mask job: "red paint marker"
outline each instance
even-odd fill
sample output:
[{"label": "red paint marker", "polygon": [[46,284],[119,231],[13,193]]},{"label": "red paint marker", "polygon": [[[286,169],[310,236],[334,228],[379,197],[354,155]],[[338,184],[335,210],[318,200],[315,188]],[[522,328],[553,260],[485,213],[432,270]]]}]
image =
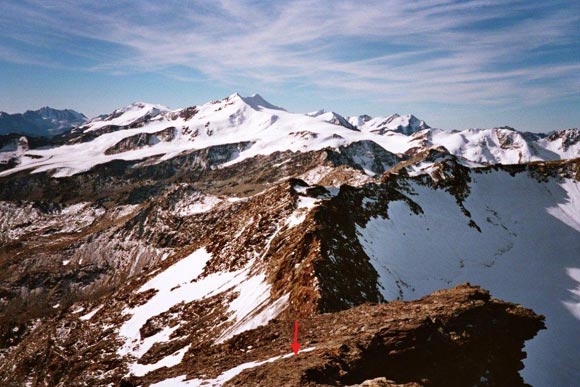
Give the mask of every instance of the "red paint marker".
[{"label": "red paint marker", "polygon": [[295,355],[297,355],[299,351],[300,347],[300,345],[298,342],[298,329],[299,327],[298,322],[296,319],[294,326],[294,337],[292,345],[292,349]]}]

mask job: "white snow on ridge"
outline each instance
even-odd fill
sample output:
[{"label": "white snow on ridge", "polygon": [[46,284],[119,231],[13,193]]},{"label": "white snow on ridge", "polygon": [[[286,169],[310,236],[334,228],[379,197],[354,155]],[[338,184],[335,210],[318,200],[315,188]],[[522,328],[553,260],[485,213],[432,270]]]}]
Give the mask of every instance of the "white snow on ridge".
[{"label": "white snow on ridge", "polygon": [[410,197],[424,209],[423,215],[414,215],[403,201],[389,203],[388,219],[373,218],[362,228],[358,228],[360,242],[378,273],[383,295],[388,299],[416,299],[437,290],[466,282],[477,284],[491,291],[492,296],[518,303],[546,316],[547,329],[525,345],[528,354],[522,374],[527,382],[535,386],[574,385],[578,375],[577,350],[580,346],[578,331],[580,315],[579,279],[580,257],[580,232],[577,227],[580,214],[577,207],[580,200],[579,183],[569,180],[541,183],[524,173],[512,176],[505,172],[472,173],[471,191],[464,204],[481,230],[468,226],[468,219],[457,205],[454,197],[444,191],[413,184],[411,188],[417,194]]},{"label": "white snow on ridge", "polygon": [[[575,158],[580,157],[580,141],[574,142],[574,138],[579,139],[580,137],[580,131],[577,129],[569,129],[560,132],[560,138],[556,138],[555,140],[550,140],[549,137],[544,138],[537,141],[538,151],[542,158],[547,159],[553,159],[555,154],[562,158]],[[566,139],[567,137],[571,144],[566,144]]]},{"label": "white snow on ridge", "polygon": [[429,127],[425,122],[420,120],[413,115],[409,114],[402,116],[398,114],[394,114],[387,117],[377,117],[373,118],[366,116],[361,116],[348,119],[350,123],[357,126],[361,130],[367,132],[384,134],[384,132],[393,131],[400,131],[407,135],[409,135],[421,130]]},{"label": "white snow on ridge", "polygon": [[528,144],[521,134],[515,131],[508,129],[499,129],[469,129],[459,132],[451,132],[438,129],[427,130],[427,132],[431,143],[436,146],[443,146],[451,153],[457,156],[460,156],[477,163],[499,164],[514,164],[532,161],[538,161],[542,160]]}]

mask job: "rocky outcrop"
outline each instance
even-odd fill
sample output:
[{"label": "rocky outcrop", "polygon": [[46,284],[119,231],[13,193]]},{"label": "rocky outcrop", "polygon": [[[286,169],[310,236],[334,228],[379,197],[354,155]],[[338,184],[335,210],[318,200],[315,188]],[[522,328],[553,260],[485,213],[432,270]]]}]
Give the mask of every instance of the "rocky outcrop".
[{"label": "rocky outcrop", "polygon": [[141,133],[131,136],[125,138],[106,150],[104,153],[108,155],[121,153],[142,148],[146,146],[154,145],[160,142],[168,142],[174,139],[177,131],[175,127],[169,127],[154,133]]}]

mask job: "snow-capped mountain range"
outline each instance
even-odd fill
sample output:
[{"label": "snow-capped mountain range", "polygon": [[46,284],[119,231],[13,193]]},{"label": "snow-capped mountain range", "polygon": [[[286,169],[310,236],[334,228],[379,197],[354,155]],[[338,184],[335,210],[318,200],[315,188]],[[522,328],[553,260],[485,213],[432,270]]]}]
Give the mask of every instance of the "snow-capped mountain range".
[{"label": "snow-capped mountain range", "polygon": [[66,176],[88,170],[92,167],[115,159],[134,160],[155,156],[165,161],[183,152],[215,145],[248,141],[252,144],[235,158],[232,163],[239,162],[247,158],[279,151],[311,151],[329,147],[337,147],[363,140],[372,141],[388,151],[397,154],[408,154],[431,147],[443,146],[449,153],[481,164],[510,164],[544,160],[556,160],[580,156],[580,132],[576,129],[554,132],[549,135],[521,133],[510,128],[472,129],[461,131],[449,131],[431,128],[413,115],[380,117],[372,118],[368,116],[344,117],[334,112],[319,111],[305,114],[291,113],[264,100],[261,96],[243,97],[236,93],[225,99],[183,109],[171,110],[161,105],[138,103],[119,109],[108,115],[95,118],[73,129],[60,144],[49,149],[32,149],[23,154],[4,154],[0,159],[5,162],[18,156],[15,168],[5,171],[4,175],[23,170],[38,172],[50,170],[57,176]]},{"label": "snow-capped mountain range", "polygon": [[[415,116],[345,117],[333,112],[291,113],[255,95],[249,98],[234,94],[221,100],[174,111],[160,105],[137,103],[96,118],[46,142],[14,135],[4,141],[0,174],[0,354],[0,385],[35,385],[219,386],[225,383],[283,385],[288,372],[304,381],[340,379],[340,384],[356,385],[374,377],[394,378],[394,383],[425,382],[419,375],[378,374],[376,368],[364,368],[365,359],[390,359],[430,345],[447,348],[449,359],[466,358],[457,348],[481,348],[477,333],[472,330],[474,320],[490,320],[489,336],[519,349],[522,342],[493,334],[519,330],[479,291],[467,300],[451,290],[449,300],[463,299],[472,309],[465,315],[431,297],[410,305],[395,302],[416,300],[432,292],[468,282],[486,287],[494,295],[544,314],[547,329],[526,344],[524,379],[535,387],[575,385],[580,344],[580,164],[577,128],[546,134],[522,133],[509,128],[473,129],[455,132],[432,128]],[[472,386],[489,386],[503,379],[497,363],[508,365],[518,381],[520,357],[492,351],[467,360]],[[384,342],[389,324],[401,327],[400,320],[438,335],[396,336],[397,351],[383,353],[372,343]],[[304,353],[293,359],[290,344],[294,320],[304,321]],[[404,312],[395,323],[392,314],[382,315],[371,305],[355,306],[388,302]],[[358,323],[344,324],[336,313],[375,324],[377,331],[363,331]],[[414,313],[426,305],[438,312],[428,316]],[[501,307],[534,318],[512,304]],[[457,320],[443,325],[440,317],[448,314]]]}]

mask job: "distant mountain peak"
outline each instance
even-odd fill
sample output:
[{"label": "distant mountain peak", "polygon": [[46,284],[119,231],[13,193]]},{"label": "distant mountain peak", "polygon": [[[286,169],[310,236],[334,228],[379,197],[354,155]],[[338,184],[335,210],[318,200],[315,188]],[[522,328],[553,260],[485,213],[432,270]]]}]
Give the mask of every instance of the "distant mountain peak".
[{"label": "distant mountain peak", "polygon": [[0,113],[0,135],[13,133],[22,134],[30,136],[51,136],[62,133],[87,121],[87,117],[83,114],[70,109],[65,109],[61,110],[52,108],[48,106],[44,106],[37,110],[28,110],[23,113],[10,114],[6,113]]},{"label": "distant mountain peak", "polygon": [[402,115],[395,113],[386,117],[378,117],[372,118],[366,115],[354,118],[350,118],[349,122],[354,125],[372,133],[383,135],[389,132],[396,132],[407,135],[411,135],[422,130],[431,128],[424,121],[411,114]]}]

